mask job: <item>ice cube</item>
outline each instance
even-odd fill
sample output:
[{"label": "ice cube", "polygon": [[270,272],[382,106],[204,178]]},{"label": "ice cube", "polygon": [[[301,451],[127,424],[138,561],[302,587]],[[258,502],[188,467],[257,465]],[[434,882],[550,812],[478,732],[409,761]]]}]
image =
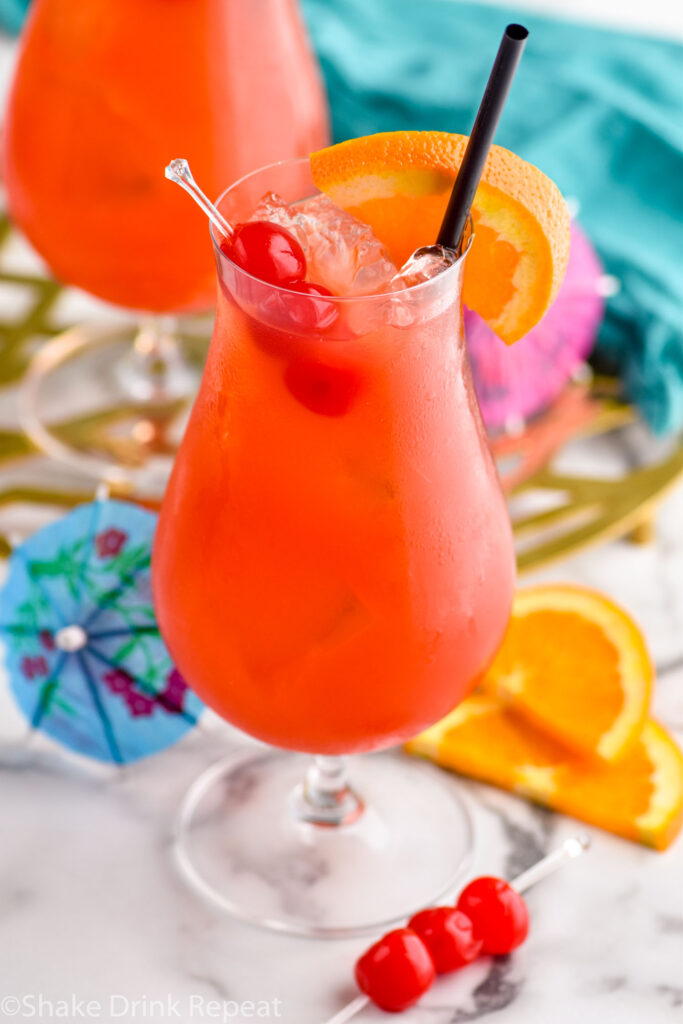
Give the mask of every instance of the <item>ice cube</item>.
[{"label": "ice cube", "polygon": [[384,246],[374,235],[370,227],[339,207],[328,197],[321,194],[311,198],[298,205],[308,240],[307,256],[310,270],[309,277],[324,284],[337,295],[368,295],[386,290],[397,271]]},{"label": "ice cube", "polygon": [[393,295],[388,319],[392,325],[401,328],[406,328],[421,319],[436,315],[442,307],[444,301],[449,302],[451,298],[435,296],[426,306],[423,294],[410,292],[413,287],[436,277],[457,262],[458,254],[451,250],[440,245],[433,245],[416,249],[392,279],[391,288]]},{"label": "ice cube", "polygon": [[297,207],[290,207],[286,200],[274,192],[270,192],[263,196],[249,218],[250,221],[265,221],[277,224],[291,232],[302,247],[306,252],[307,240],[306,234],[295,211]]},{"label": "ice cube", "polygon": [[459,257],[455,251],[440,245],[434,245],[417,248],[392,279],[392,289],[396,290],[414,286],[437,276],[456,262]]},{"label": "ice cube", "polygon": [[307,260],[307,279],[322,284],[338,295],[369,295],[389,290],[397,271],[384,246],[374,235],[370,227],[339,207],[327,196],[319,194],[297,203],[287,204],[285,200],[270,192],[261,199],[250,220],[268,220],[289,229],[301,244]]}]

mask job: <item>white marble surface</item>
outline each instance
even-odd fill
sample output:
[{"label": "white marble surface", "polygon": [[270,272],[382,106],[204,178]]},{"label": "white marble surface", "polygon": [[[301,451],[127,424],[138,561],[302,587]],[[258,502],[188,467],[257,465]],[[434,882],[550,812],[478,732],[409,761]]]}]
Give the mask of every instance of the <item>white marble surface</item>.
[{"label": "white marble surface", "polygon": [[[230,1016],[245,999],[268,1006],[271,1017],[292,1024],[321,1024],[353,994],[352,965],[365,941],[315,942],[275,936],[230,921],[201,905],[176,874],[170,855],[170,824],[181,795],[199,771],[242,740],[223,726],[192,734],[178,747],[111,778],[86,773],[49,754],[27,754],[7,741],[18,734],[18,721],[3,714],[0,870],[0,1020],[26,1019],[3,1011],[2,997],[44,996],[58,1010],[58,1000],[97,1000],[102,1006],[101,1020],[171,1019],[206,1020],[212,999]],[[528,943],[511,958],[479,963],[453,978],[439,981],[419,1006],[403,1016],[406,1024],[458,1024],[492,1017],[504,1024],[675,1024],[683,1007],[683,842],[661,855],[591,829],[594,841],[591,853],[530,893],[532,928]],[[619,542],[570,560],[544,577],[582,581],[603,588],[629,608],[645,628],[659,672],[655,712],[683,739],[683,493],[680,489],[660,511],[658,543],[645,548]],[[450,784],[465,794],[476,820],[475,870],[513,875],[578,828],[575,823],[485,786],[453,780]],[[357,1017],[359,1024],[376,1024],[386,1016],[370,1008]],[[149,1000],[171,1000],[165,1015]],[[146,999],[136,1011],[128,1004]]]},{"label": "white marble surface", "polygon": [[[170,856],[170,824],[182,794],[199,771],[243,740],[221,727],[193,734],[175,749],[110,778],[85,772],[60,758],[16,745],[22,726],[4,695],[0,697],[0,1021],[57,1017],[68,1020],[251,1020],[248,1006],[240,1013],[236,1005],[250,1000],[270,1017],[292,1024],[321,1024],[353,995],[352,966],[365,941],[314,942],[275,936],[233,922],[204,907],[178,878]],[[407,1024],[459,1024],[482,1019],[508,1024],[669,1024],[681,1020],[683,1003],[683,841],[660,855],[591,829],[594,842],[591,853],[528,895],[533,925],[528,943],[512,957],[478,963],[448,980],[440,980],[420,1004],[401,1018]],[[644,627],[659,672],[654,711],[683,740],[683,493],[680,488],[660,510],[657,543],[643,548],[622,541],[572,559],[542,577],[580,581],[602,588],[623,603]],[[469,802],[476,821],[475,871],[513,875],[578,828],[576,824],[488,787],[451,780]],[[592,446],[571,459],[582,467],[630,457],[621,441]],[[656,27],[680,32],[680,7],[661,0],[656,6]],[[598,7],[609,21],[643,6],[605,2]],[[0,42],[0,90],[6,80],[13,51]],[[357,1017],[358,1024],[378,1024],[388,1017],[370,1008]],[[24,531],[32,523],[24,517],[15,524]]]},{"label": "white marble surface", "polygon": [[[53,753],[23,747],[23,723],[8,701],[0,680],[0,1020],[26,1019],[31,1002],[13,1017],[11,998],[46,998],[42,1016],[74,997],[99,1004],[90,1019],[119,1020],[210,1019],[209,1010],[224,1011],[229,1020],[249,1020],[236,1012],[237,1004],[250,1000],[289,1024],[322,1024],[353,994],[352,966],[365,941],[318,943],[275,936],[232,922],[201,905],[176,874],[170,851],[171,823],[182,794],[200,770],[245,740],[222,725],[192,734],[180,746],[117,775],[86,772]],[[435,986],[420,1006],[403,1017],[407,1024],[462,1024],[494,1015],[504,1024],[572,1024],[578,1017],[587,1024],[675,1024],[683,1005],[683,841],[660,855],[591,829],[595,843],[590,854],[529,894],[533,925],[528,943],[510,959],[480,963]],[[581,555],[544,574],[543,578],[581,581],[605,590],[631,610],[646,632],[659,673],[654,711],[683,740],[683,489],[678,489],[660,510],[656,544],[639,548],[624,540]],[[485,786],[453,780],[448,783],[466,795],[476,821],[475,871],[513,876],[578,828],[576,824]],[[654,448],[641,429],[579,447],[567,457],[567,469],[611,471]],[[385,1016],[369,1008],[358,1017],[359,1024],[377,1024]],[[15,525],[25,531],[36,525],[13,512]],[[167,1001],[165,1014],[152,1000]]]}]

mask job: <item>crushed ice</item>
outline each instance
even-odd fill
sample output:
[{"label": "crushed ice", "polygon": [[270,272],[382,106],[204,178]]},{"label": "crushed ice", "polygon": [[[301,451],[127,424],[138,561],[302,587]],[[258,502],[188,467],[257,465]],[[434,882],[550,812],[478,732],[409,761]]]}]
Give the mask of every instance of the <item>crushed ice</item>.
[{"label": "crushed ice", "polygon": [[337,295],[368,295],[388,290],[397,271],[384,246],[374,235],[371,228],[337,206],[327,196],[320,194],[290,206],[278,195],[269,192],[260,202],[251,216],[250,220],[267,220],[280,225],[291,231],[302,246],[307,259],[309,279],[324,285]]},{"label": "crushed ice", "polygon": [[409,327],[424,311],[422,304],[407,289],[433,278],[451,266],[459,259],[456,253],[438,244],[417,249],[399,270],[392,261],[384,245],[374,235],[370,227],[339,207],[327,195],[321,194],[290,205],[280,196],[272,192],[263,196],[249,220],[263,220],[278,224],[291,232],[304,249],[308,267],[307,278],[326,286],[334,295],[349,296],[387,294],[389,306],[376,311],[378,316],[398,327]]}]

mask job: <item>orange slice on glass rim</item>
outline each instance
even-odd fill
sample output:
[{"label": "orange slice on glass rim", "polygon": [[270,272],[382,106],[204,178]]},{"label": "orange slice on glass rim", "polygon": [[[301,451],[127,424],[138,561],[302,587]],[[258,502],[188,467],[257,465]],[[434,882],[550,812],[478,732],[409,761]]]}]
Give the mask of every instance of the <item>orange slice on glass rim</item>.
[{"label": "orange slice on glass rim", "polygon": [[602,594],[587,588],[564,584],[550,584],[521,589],[516,594],[511,617],[501,648],[481,683],[482,689],[509,704],[522,716],[577,753],[610,761],[620,758],[638,738],[648,713],[654,672],[643,635],[627,613]]},{"label": "orange slice on glass rim", "polygon": [[[481,315],[502,340],[509,344],[524,336],[540,320],[553,301],[565,273],[569,252],[569,218],[565,202],[556,185],[542,172],[513,153],[494,144],[489,154],[472,208],[475,235],[465,268],[464,303]],[[311,154],[312,177],[317,187],[339,205],[370,226],[389,251],[396,265],[401,266],[416,248],[434,243],[467,143],[467,136],[438,132],[405,131],[380,134],[353,139]]]},{"label": "orange slice on glass rim", "polygon": [[652,720],[646,722],[636,742],[624,758],[611,766],[573,756],[560,744],[522,719],[493,696],[476,694],[468,698],[444,719],[408,743],[408,752],[426,757],[441,766],[519,794],[541,804],[632,840],[663,850],[671,844],[683,825],[683,756],[673,740],[661,726]]}]

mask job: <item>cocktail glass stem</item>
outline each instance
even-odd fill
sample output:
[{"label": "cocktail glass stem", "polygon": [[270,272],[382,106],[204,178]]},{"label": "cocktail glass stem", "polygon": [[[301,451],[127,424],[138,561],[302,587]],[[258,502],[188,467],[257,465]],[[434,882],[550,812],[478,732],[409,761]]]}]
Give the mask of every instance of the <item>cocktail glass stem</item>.
[{"label": "cocktail glass stem", "polygon": [[117,371],[120,383],[124,390],[137,400],[148,402],[163,402],[192,395],[197,387],[197,374],[186,360],[177,336],[177,322],[173,316],[146,316],[141,319],[139,329],[128,354],[121,359]]},{"label": "cocktail glass stem", "polygon": [[[468,865],[472,847],[472,827],[467,805],[432,766],[390,755],[353,757],[353,779],[362,801],[348,783],[345,759],[334,756],[309,757],[278,750],[246,749],[210,766],[194,781],[183,801],[174,826],[174,855],[180,871],[191,888],[214,906],[240,919],[281,932],[319,938],[338,938],[381,932],[452,890]],[[425,845],[424,836],[438,837]]]},{"label": "cocktail glass stem", "polygon": [[308,823],[335,827],[349,824],[358,819],[364,810],[363,802],[348,784],[347,770],[348,762],[345,757],[323,756],[316,756],[309,767],[302,783],[294,791],[292,805],[297,819]]},{"label": "cocktail glass stem", "polygon": [[86,324],[69,329],[41,346],[32,357],[19,390],[17,405],[21,426],[37,450],[118,488],[140,487],[144,493],[161,493],[168,477],[172,456],[184,429],[184,414],[196,390],[199,371],[187,359],[173,317],[147,315],[140,323]]}]

